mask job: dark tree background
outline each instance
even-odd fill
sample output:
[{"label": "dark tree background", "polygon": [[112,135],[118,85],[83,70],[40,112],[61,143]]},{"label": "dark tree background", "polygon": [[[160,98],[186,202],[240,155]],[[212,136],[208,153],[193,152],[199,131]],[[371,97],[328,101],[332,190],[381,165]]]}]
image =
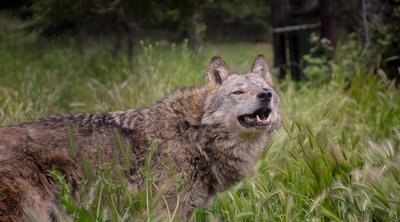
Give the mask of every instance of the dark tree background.
[{"label": "dark tree background", "polygon": [[19,0],[17,1],[8,1],[1,3],[0,7],[16,9],[16,13],[34,21],[32,28],[46,36],[62,35],[66,33],[75,35],[78,47],[84,52],[90,36],[105,35],[115,38],[115,44],[113,55],[117,54],[124,40],[128,42],[129,51],[131,56],[136,36],[142,33],[152,33],[156,30],[165,31],[165,37],[174,41],[188,38],[191,49],[198,50],[204,38],[259,41],[266,41],[268,37],[270,11],[268,2],[259,0],[239,1],[221,0],[217,1],[209,0],[80,0],[59,0],[55,1],[41,0]]},{"label": "dark tree background", "polygon": [[[357,33],[359,39],[372,54],[381,58],[380,65],[388,73],[391,78],[399,79],[400,53],[400,0],[361,0],[353,1],[337,0],[249,0],[245,1],[237,0],[58,0],[54,1],[46,0],[6,0],[0,2],[0,9],[10,10],[23,19],[30,20],[31,25],[27,30],[38,32],[47,37],[57,36],[66,34],[74,36],[78,48],[84,53],[92,37],[105,36],[113,40],[114,46],[111,52],[114,58],[123,48],[127,48],[128,57],[134,57],[134,45],[141,36],[156,33],[163,33],[158,37],[170,41],[179,41],[188,38],[190,48],[199,53],[203,40],[236,40],[257,42],[274,41],[275,66],[280,68],[280,77],[285,75],[284,67],[288,65],[285,55],[287,40],[290,47],[304,47],[304,43],[298,41],[296,31],[282,34],[276,34],[273,29],[302,24],[312,20],[306,19],[302,20],[299,15],[311,15],[315,14],[320,28],[313,30],[323,37],[328,38],[334,47],[341,39],[344,43],[349,33]],[[292,58],[300,56],[291,52],[290,64],[297,63]],[[319,5],[315,12],[315,4]],[[298,73],[294,79],[299,79]],[[289,37],[286,41],[284,36]]]}]

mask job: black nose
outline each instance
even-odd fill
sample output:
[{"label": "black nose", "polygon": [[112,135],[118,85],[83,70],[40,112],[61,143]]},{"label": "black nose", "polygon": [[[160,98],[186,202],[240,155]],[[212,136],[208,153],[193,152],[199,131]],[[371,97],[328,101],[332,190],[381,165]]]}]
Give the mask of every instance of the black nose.
[{"label": "black nose", "polygon": [[272,93],[271,92],[267,90],[263,90],[263,91],[257,94],[257,98],[261,101],[264,102],[268,102],[270,101],[272,97]]}]

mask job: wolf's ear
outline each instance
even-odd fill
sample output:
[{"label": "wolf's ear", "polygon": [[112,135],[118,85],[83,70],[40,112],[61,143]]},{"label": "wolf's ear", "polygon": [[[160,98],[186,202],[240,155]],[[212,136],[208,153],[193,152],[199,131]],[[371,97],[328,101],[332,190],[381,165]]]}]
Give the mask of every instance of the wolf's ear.
[{"label": "wolf's ear", "polygon": [[210,64],[209,65],[205,81],[206,85],[209,89],[212,89],[221,85],[224,80],[226,80],[230,73],[228,66],[225,63],[222,58],[218,56],[214,56],[211,60]]},{"label": "wolf's ear", "polygon": [[264,55],[260,54],[259,54],[254,61],[252,66],[251,69],[251,73],[253,73],[261,75],[269,85],[273,85],[271,72],[270,74]]}]

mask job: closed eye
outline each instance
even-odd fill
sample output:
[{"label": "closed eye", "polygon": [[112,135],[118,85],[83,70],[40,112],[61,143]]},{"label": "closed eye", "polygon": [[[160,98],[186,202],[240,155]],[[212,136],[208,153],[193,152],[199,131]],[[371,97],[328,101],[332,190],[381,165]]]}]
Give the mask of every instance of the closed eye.
[{"label": "closed eye", "polygon": [[240,90],[232,92],[232,94],[239,95],[239,94],[243,94],[244,92]]}]

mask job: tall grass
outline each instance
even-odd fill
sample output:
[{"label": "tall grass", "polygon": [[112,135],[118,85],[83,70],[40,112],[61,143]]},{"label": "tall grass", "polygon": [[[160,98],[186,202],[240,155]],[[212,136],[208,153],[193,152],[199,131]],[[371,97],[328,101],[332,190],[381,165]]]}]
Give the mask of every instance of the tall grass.
[{"label": "tall grass", "polygon": [[[362,50],[355,41],[339,46],[334,61],[313,64],[314,74],[329,75],[333,78],[311,79],[307,82],[297,83],[288,80],[275,83],[281,95],[284,120],[282,128],[278,130],[260,158],[256,169],[250,177],[229,191],[216,196],[211,206],[199,209],[193,217],[193,221],[400,221],[400,157],[399,153],[400,137],[400,90],[387,80],[382,70],[371,69],[364,65]],[[232,67],[243,73],[249,67],[256,54],[263,52],[271,59],[270,48],[264,44],[256,45],[245,43],[207,43],[201,55],[194,56],[184,43],[163,48],[155,43],[139,43],[133,62],[122,55],[115,60],[110,59],[110,46],[93,41],[88,52],[82,56],[75,47],[73,41],[66,38],[56,39],[42,39],[32,34],[23,34],[18,28],[24,24],[3,15],[0,18],[0,62],[0,125],[6,125],[55,113],[74,112],[100,112],[121,109],[146,107],[178,87],[201,85],[209,59],[215,54],[223,56]],[[54,178],[61,183],[63,207],[60,211],[59,220],[73,219],[77,221],[157,221],[163,219],[153,211],[156,201],[162,201],[162,192],[154,194],[150,168],[147,173],[148,186],[141,191],[129,192],[126,180],[115,166],[111,164],[92,175],[92,169],[87,170],[88,180],[82,182],[82,194],[75,198],[69,191],[60,174],[53,172]],[[167,220],[175,220],[174,215],[171,211]]]}]

